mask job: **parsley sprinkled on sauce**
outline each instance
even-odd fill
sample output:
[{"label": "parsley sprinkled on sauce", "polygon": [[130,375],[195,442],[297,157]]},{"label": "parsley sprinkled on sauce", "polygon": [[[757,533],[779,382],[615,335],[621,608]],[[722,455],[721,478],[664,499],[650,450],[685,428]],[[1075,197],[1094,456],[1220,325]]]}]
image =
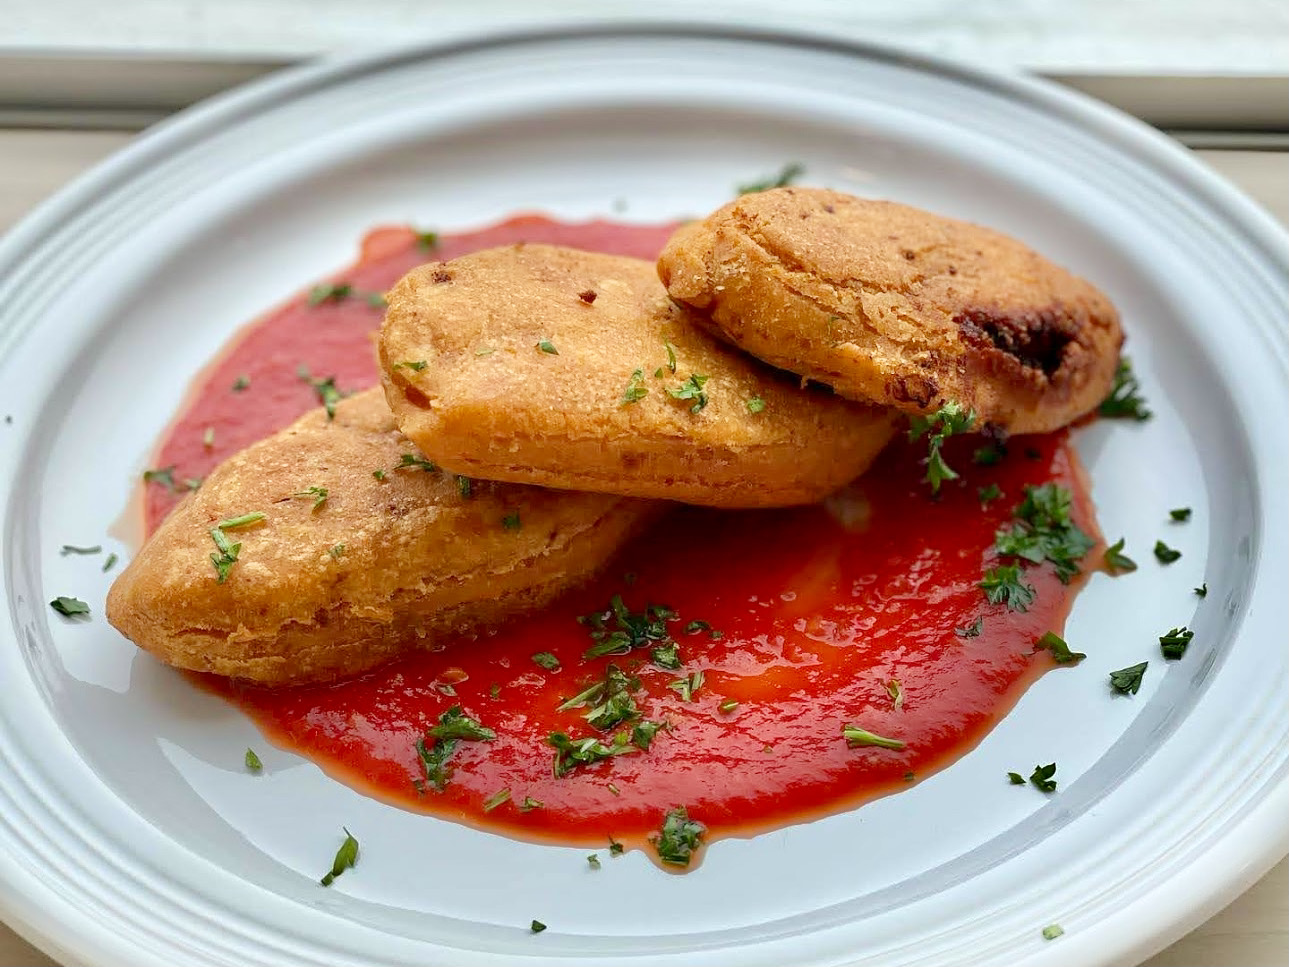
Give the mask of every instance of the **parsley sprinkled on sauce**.
[{"label": "parsley sprinkled on sauce", "polygon": [[158,483],[165,487],[170,493],[178,493],[179,489],[174,479],[175,464],[167,467],[145,470],[142,478],[145,483]]},{"label": "parsley sprinkled on sauce", "polygon": [[530,796],[525,796],[519,805],[520,812],[528,812],[537,809],[544,808],[544,803]]},{"label": "parsley sprinkled on sauce", "polygon": [[[675,613],[669,606],[649,604],[642,612],[633,612],[626,606],[621,595],[616,594],[611,597],[609,608],[578,617],[578,621],[586,627],[595,644],[585,652],[583,657],[589,660],[609,654],[624,654],[635,648],[672,643],[666,622],[676,619]],[[615,624],[613,630],[608,629],[610,620]]]},{"label": "parsley sprinkled on sauce", "polygon": [[943,481],[958,479],[959,474],[947,465],[942,456],[943,442],[951,436],[968,432],[975,423],[976,415],[974,410],[964,410],[958,402],[950,401],[931,415],[916,415],[911,418],[908,438],[912,443],[925,435],[928,439],[928,455],[924,462],[927,468],[924,480],[930,484],[932,494],[938,494]]},{"label": "parsley sprinkled on sauce", "polygon": [[1112,418],[1123,418],[1141,422],[1148,420],[1152,415],[1140,393],[1140,384],[1132,369],[1131,362],[1127,357],[1123,357],[1118,363],[1111,392],[1099,405],[1098,411],[1101,416]]},{"label": "parsley sprinkled on sauce", "polygon": [[413,453],[403,453],[400,457],[400,463],[396,469],[419,469],[425,472],[435,472],[439,469],[436,464],[420,455]]},{"label": "parsley sprinkled on sauce", "polygon": [[424,360],[416,360],[414,361],[402,361],[394,364],[392,368],[395,370],[405,368],[417,372],[425,370],[429,364]]},{"label": "parsley sprinkled on sauce", "polygon": [[987,600],[992,604],[1005,603],[1009,611],[1027,611],[1035,596],[1034,588],[1022,581],[1019,565],[995,567],[985,572],[982,580],[978,585],[985,593]]},{"label": "parsley sprinkled on sauce", "polygon": [[559,661],[554,654],[547,652],[539,652],[531,656],[532,661],[541,667],[549,671],[558,671],[561,666]]},{"label": "parsley sprinkled on sauce", "polygon": [[1014,772],[1008,772],[1007,774],[1009,781],[1012,785],[1026,785],[1026,780],[1021,774]]},{"label": "parsley sprinkled on sauce", "polygon": [[664,339],[663,342],[667,357],[666,367],[671,374],[675,374],[677,369],[677,360],[675,348],[669,340]]},{"label": "parsley sprinkled on sauce", "polygon": [[555,749],[553,760],[553,773],[556,778],[561,778],[577,768],[592,765],[618,755],[636,752],[639,748],[632,744],[625,734],[617,734],[608,745],[595,736],[574,739],[562,732],[552,732],[548,737],[548,744]]},{"label": "parsley sprinkled on sauce", "polygon": [[105,560],[101,570],[105,573],[111,570],[119,560],[118,555],[114,552],[110,552]]},{"label": "parsley sprinkled on sauce", "polygon": [[1049,941],[1058,938],[1064,934],[1063,928],[1058,924],[1050,924],[1042,929],[1041,934],[1044,940]]},{"label": "parsley sprinkled on sauce", "polygon": [[853,725],[843,725],[842,733],[848,745],[852,747],[864,747],[869,746],[895,750],[900,750],[906,748],[906,743],[901,740],[885,737]]},{"label": "parsley sprinkled on sauce", "polygon": [[456,479],[459,495],[464,499],[471,499],[473,495],[473,482],[471,478],[463,475],[458,475]]},{"label": "parsley sprinkled on sauce", "polygon": [[248,747],[245,752],[244,757],[244,764],[246,769],[253,773],[258,773],[262,771],[263,766],[260,759],[254,750]]},{"label": "parsley sprinkled on sauce", "polygon": [[345,837],[344,841],[335,854],[331,870],[320,879],[321,886],[330,886],[335,880],[347,870],[355,867],[359,853],[359,845],[357,840],[346,828],[342,827]]},{"label": "parsley sprinkled on sauce", "polygon": [[892,707],[896,710],[902,709],[904,701],[904,695],[901,682],[897,679],[891,679],[885,685],[886,691],[892,702]]},{"label": "parsley sprinkled on sauce", "polygon": [[509,788],[500,790],[489,797],[483,802],[482,807],[485,813],[491,811],[511,799],[511,792]]},{"label": "parsley sprinkled on sauce", "polygon": [[1109,681],[1113,690],[1119,693],[1127,695],[1137,695],[1149,662],[1143,662],[1117,670],[1109,672]]},{"label": "parsley sprinkled on sauce", "polygon": [[643,751],[648,751],[656,735],[664,727],[662,722],[647,720],[638,723],[632,728],[631,743]]},{"label": "parsley sprinkled on sauce", "polygon": [[1153,550],[1155,556],[1160,563],[1165,564],[1170,564],[1181,558],[1182,554],[1179,550],[1174,549],[1165,544],[1162,540],[1157,540]]},{"label": "parsley sprinkled on sauce", "polygon": [[672,670],[679,670],[682,664],[679,654],[678,645],[674,640],[667,643],[655,646],[650,651],[650,659],[653,664],[661,668]]},{"label": "parsley sprinkled on sauce", "polygon": [[645,398],[648,393],[648,389],[644,384],[644,377],[642,369],[637,369],[632,372],[626,388],[621,399],[622,405],[633,404]]},{"label": "parsley sprinkled on sauce", "polygon": [[1048,650],[1057,664],[1077,664],[1087,657],[1086,654],[1072,651],[1064,639],[1049,630],[1035,644],[1035,650]]},{"label": "parsley sprinkled on sauce", "polygon": [[215,442],[215,430],[213,426],[207,426],[204,431],[202,440],[204,449],[213,449]]},{"label": "parsley sprinkled on sauce", "polygon": [[327,302],[338,303],[350,297],[353,293],[353,286],[347,283],[320,284],[311,288],[308,297],[308,305],[315,307]]},{"label": "parsley sprinkled on sauce", "polygon": [[90,616],[90,609],[86,602],[73,597],[59,596],[50,601],[51,608],[64,617]]},{"label": "parsley sprinkled on sauce", "polygon": [[1072,497],[1069,490],[1052,483],[1037,486],[1025,485],[1025,499],[1015,509],[1016,522],[997,530],[994,549],[1001,556],[1016,557],[1033,564],[1048,562],[1053,565],[1060,580],[1067,584],[1080,570],[1078,563],[1096,542],[1072,521],[1071,510]]},{"label": "parsley sprinkled on sauce", "polygon": [[314,379],[307,367],[302,365],[297,368],[297,375],[300,381],[307,383],[313,388],[320,402],[324,407],[329,421],[334,419],[336,406],[340,400],[350,395],[339,390],[336,384],[334,375],[323,379]]},{"label": "parsley sprinkled on sauce", "polygon": [[1030,783],[1044,793],[1056,792],[1057,784],[1055,777],[1057,765],[1053,762],[1046,765],[1037,765],[1029,778]]},{"label": "parsley sprinkled on sauce", "polygon": [[688,868],[696,851],[701,848],[706,828],[703,824],[689,818],[687,811],[684,807],[676,807],[666,814],[661,831],[649,839],[664,864]]},{"label": "parsley sprinkled on sauce", "polygon": [[250,387],[251,383],[249,376],[244,374],[237,376],[231,386],[232,392],[240,392],[244,391]]},{"label": "parsley sprinkled on sauce", "polygon": [[978,488],[978,498],[982,507],[986,507],[990,502],[1003,496],[1003,492],[997,483],[992,483],[984,487]]},{"label": "parsley sprinkled on sauce", "polygon": [[690,413],[697,414],[708,405],[708,397],[704,389],[709,377],[701,374],[691,374],[689,378],[678,387],[674,388],[668,387],[666,392],[674,399],[684,401],[694,400],[694,404],[690,408]]},{"label": "parsley sprinkled on sauce", "polygon": [[1185,522],[1189,521],[1192,515],[1192,509],[1188,507],[1183,507],[1170,510],[1169,513],[1170,517],[1173,522]]},{"label": "parsley sprinkled on sauce", "polygon": [[615,840],[610,835],[609,840],[609,851],[611,856],[619,856],[624,853],[624,849],[623,845]]},{"label": "parsley sprinkled on sauce", "polygon": [[972,460],[974,464],[984,466],[990,466],[999,463],[1003,457],[1003,451],[995,444],[988,444],[978,448],[973,453]]},{"label": "parsley sprinkled on sauce", "polygon": [[793,162],[786,165],[775,175],[756,181],[736,185],[736,194],[741,195],[757,193],[775,188],[788,186],[805,173],[805,168],[801,163]]},{"label": "parsley sprinkled on sauce", "polygon": [[419,248],[424,251],[430,251],[436,249],[439,244],[439,234],[434,231],[416,231],[416,243]]},{"label": "parsley sprinkled on sauce", "polygon": [[962,627],[954,628],[954,632],[958,637],[967,638],[974,638],[979,636],[983,629],[983,616],[978,616],[972,624]]},{"label": "parsley sprinkled on sauce", "polygon": [[459,705],[454,705],[439,716],[437,725],[427,729],[425,736],[416,742],[416,749],[426,773],[426,778],[440,793],[447,786],[451,772],[448,762],[461,741],[494,741],[497,733],[464,713]]},{"label": "parsley sprinkled on sauce", "polygon": [[346,545],[343,543],[337,543],[328,549],[328,553],[332,558],[337,560],[345,554],[346,550]]},{"label": "parsley sprinkled on sauce", "polygon": [[597,854],[592,853],[587,856],[587,861],[591,870],[597,871],[601,869],[601,863]]},{"label": "parsley sprinkled on sauce", "polygon": [[587,701],[595,703],[584,717],[591,726],[603,732],[619,725],[640,718],[640,713],[631,694],[641,687],[639,679],[625,673],[614,664],[607,665],[605,677],[598,691]]},{"label": "parsley sprinkled on sauce", "polygon": [[64,544],[60,550],[60,556],[77,555],[92,555],[101,553],[102,549],[101,545],[85,546],[68,545]]},{"label": "parsley sprinkled on sauce", "polygon": [[694,634],[703,631],[710,631],[712,627],[710,623],[701,619],[695,619],[687,623],[683,629],[686,634]]},{"label": "parsley sprinkled on sauce", "polygon": [[682,701],[689,702],[693,701],[693,695],[699,691],[704,681],[704,673],[700,671],[695,671],[685,678],[679,679],[668,683],[667,688],[677,692]]},{"label": "parsley sprinkled on sauce", "polygon": [[530,931],[535,934],[545,931],[547,929],[547,925],[540,921],[533,919],[530,925]]},{"label": "parsley sprinkled on sauce", "polygon": [[764,411],[766,407],[766,401],[759,397],[751,397],[746,402],[746,408],[749,413],[755,415]]},{"label": "parsley sprinkled on sauce", "polygon": [[387,309],[388,303],[384,293],[374,291],[368,293],[363,297],[369,307],[379,309]]},{"label": "parsley sprinkled on sauce", "polygon": [[311,509],[314,513],[325,503],[328,497],[328,492],[327,488],[316,486],[312,486],[303,491],[291,494],[292,498],[313,499],[313,504]]},{"label": "parsley sprinkled on sauce", "polygon": [[727,699],[718,705],[718,711],[724,714],[730,713],[737,709],[740,703],[734,699]]},{"label": "parsley sprinkled on sauce", "polygon": [[520,515],[518,511],[503,515],[501,522],[503,529],[508,530],[519,530],[522,526]]},{"label": "parsley sprinkled on sauce", "polygon": [[1138,566],[1135,561],[1123,553],[1126,539],[1122,538],[1106,548],[1104,555],[1104,562],[1106,570],[1114,576],[1135,571]]},{"label": "parsley sprinkled on sauce", "polygon": [[1193,591],[1198,597],[1203,598],[1207,596],[1208,591],[1206,582],[1200,586],[1193,589]]},{"label": "parsley sprinkled on sauce", "polygon": [[253,512],[221,521],[210,529],[210,534],[217,548],[217,552],[211,552],[210,558],[216,570],[218,583],[223,583],[227,580],[233,565],[237,562],[242,545],[240,542],[230,541],[224,531],[250,525],[265,520],[265,515],[261,512]]},{"label": "parsley sprinkled on sauce", "polygon": [[1170,629],[1166,634],[1159,637],[1162,654],[1167,659],[1181,659],[1194,636],[1194,632],[1185,627]]},{"label": "parsley sprinkled on sauce", "polygon": [[558,351],[552,342],[548,339],[543,339],[536,344],[537,349],[544,353],[554,355],[559,355]]}]

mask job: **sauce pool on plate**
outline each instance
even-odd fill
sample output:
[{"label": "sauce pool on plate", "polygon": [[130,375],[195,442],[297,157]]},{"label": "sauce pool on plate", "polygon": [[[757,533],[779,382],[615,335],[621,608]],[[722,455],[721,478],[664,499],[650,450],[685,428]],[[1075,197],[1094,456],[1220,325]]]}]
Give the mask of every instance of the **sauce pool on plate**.
[{"label": "sauce pool on plate", "polygon": [[[1054,659],[1035,644],[1046,631],[1060,631],[1080,581],[1063,584],[1049,563],[1021,569],[1035,596],[1024,612],[988,602],[979,585],[986,570],[1000,563],[991,547],[1029,487],[1054,483],[1072,492],[1072,520],[1095,536],[1091,501],[1066,432],[1026,439],[995,465],[973,465],[973,440],[947,442],[948,461],[962,473],[933,500],[924,481],[926,442],[897,441],[864,477],[822,505],[773,511],[722,511],[678,507],[624,551],[597,582],[492,634],[453,641],[343,683],[273,690],[193,676],[243,709],[275,743],[308,757],[336,778],[399,806],[521,837],[594,847],[643,845],[676,806],[707,828],[707,839],[755,832],[843,810],[905,788],[972,749]],[[378,380],[372,343],[385,289],[416,264],[511,242],[543,242],[653,258],[674,226],[569,224],[526,215],[468,235],[424,236],[406,228],[379,229],[366,238],[358,264],[253,323],[203,376],[186,409],[166,433],[155,464],[171,473],[147,487],[144,517],[152,530],[193,481],[233,453],[281,428],[332,393],[351,393]],[[461,713],[496,734],[491,741],[460,741],[447,756],[426,730]],[[625,629],[639,647],[606,655]]]}]

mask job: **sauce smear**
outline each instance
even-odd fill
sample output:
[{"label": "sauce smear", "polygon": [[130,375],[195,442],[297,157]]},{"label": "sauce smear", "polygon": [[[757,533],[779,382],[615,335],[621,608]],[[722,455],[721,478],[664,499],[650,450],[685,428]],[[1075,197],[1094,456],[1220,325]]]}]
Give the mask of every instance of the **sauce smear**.
[{"label": "sauce smear", "polygon": [[[1074,493],[1074,520],[1095,536],[1090,499],[1066,432],[1028,439],[995,466],[972,465],[973,440],[949,440],[946,459],[964,475],[932,500],[923,480],[925,445],[897,441],[864,478],[822,506],[738,513],[679,507],[629,547],[597,582],[488,636],[455,641],[339,684],[270,690],[199,678],[245,710],[274,742],[310,758],[335,777],[400,806],[527,838],[605,847],[610,838],[637,847],[658,830],[667,811],[681,805],[715,837],[750,833],[846,809],[901,789],[950,763],[976,744],[1054,660],[1034,645],[1044,632],[1061,630],[1079,582],[1064,586],[1048,564],[1022,569],[1036,597],[1025,613],[988,603],[978,583],[997,561],[990,547],[1028,486],[1054,482]],[[370,335],[380,318],[370,299],[419,262],[517,241],[548,242],[653,258],[673,226],[568,225],[525,216],[476,233],[441,237],[428,249],[411,229],[380,229],[366,238],[361,263],[329,283],[350,288],[324,302],[303,296],[256,322],[214,366],[161,445],[158,466],[174,466],[175,481],[201,476],[226,456],[284,426],[319,402],[312,380],[332,378],[342,391],[361,389],[377,381]],[[658,605],[681,667],[661,668],[648,648],[586,659],[595,625],[578,616],[607,613],[606,630],[617,627],[609,609],[615,594],[633,614]],[[454,705],[496,733],[494,741],[462,741],[447,761],[449,777],[441,791],[429,782],[416,743]],[[555,777],[552,732],[609,743],[641,720],[663,723],[650,744]],[[604,679],[611,664],[633,680],[630,694],[640,718],[599,732],[584,717],[595,704],[560,710],[561,704]],[[178,497],[153,483],[145,501],[149,530],[155,527]],[[855,726],[903,746],[848,745],[842,727]],[[1004,496],[983,502],[977,490],[992,483]]]}]

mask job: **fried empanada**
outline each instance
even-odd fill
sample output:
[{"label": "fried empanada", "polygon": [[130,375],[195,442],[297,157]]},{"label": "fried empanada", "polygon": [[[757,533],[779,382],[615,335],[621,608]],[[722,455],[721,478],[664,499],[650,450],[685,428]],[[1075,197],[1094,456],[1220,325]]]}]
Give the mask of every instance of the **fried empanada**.
[{"label": "fried empanada", "polygon": [[434,643],[450,634],[485,630],[514,614],[540,607],[594,573],[661,508],[657,503],[472,480],[435,469],[397,429],[379,387],[338,403],[333,420],[321,409],[224,462],[167,518],[113,585],[107,600],[108,621],[136,644],[174,666],[273,685],[323,681],[361,672],[416,647]]}]

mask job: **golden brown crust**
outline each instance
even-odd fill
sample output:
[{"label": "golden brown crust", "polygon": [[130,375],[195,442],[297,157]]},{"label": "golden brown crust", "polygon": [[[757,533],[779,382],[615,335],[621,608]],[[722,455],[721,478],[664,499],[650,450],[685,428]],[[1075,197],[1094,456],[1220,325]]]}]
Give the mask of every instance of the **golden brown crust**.
[{"label": "golden brown crust", "polygon": [[1013,239],[989,229],[888,202],[865,200],[825,189],[783,188],[745,196],[673,235],[658,262],[659,275],[673,298],[706,313],[706,322],[739,347],[772,364],[831,385],[839,395],[893,406],[909,412],[929,413],[951,400],[975,409],[981,420],[1017,434],[1053,430],[1092,410],[1110,390],[1122,337],[1117,311],[1099,290]]},{"label": "golden brown crust", "polygon": [[[452,470],[492,479],[729,507],[781,506],[815,501],[864,471],[892,435],[891,415],[811,389],[725,345],[695,325],[690,312],[671,302],[648,261],[530,244],[487,251],[413,270],[390,291],[380,346],[387,396],[400,428],[436,461]],[[695,413],[696,399],[676,400],[666,390],[679,388],[694,374],[709,377],[702,388],[708,403]],[[646,392],[636,402],[623,402],[630,385]],[[757,413],[748,409],[753,399],[765,404]],[[674,347],[674,374],[666,345]],[[557,352],[541,351],[543,341]]]},{"label": "golden brown crust", "polygon": [[[174,666],[275,685],[326,680],[362,672],[409,649],[433,643],[448,633],[488,629],[510,615],[542,606],[569,587],[586,579],[661,507],[648,502],[474,481],[467,499],[454,475],[415,468],[397,469],[404,453],[420,455],[395,427],[379,387],[339,403],[330,423],[321,409],[224,462],[165,521],[112,586],[107,603],[108,620],[132,641]],[[268,515],[263,523],[227,531],[243,547],[224,584],[217,582],[210,529],[216,522],[257,510]],[[312,487],[326,488],[328,497],[316,510],[310,497],[292,497]],[[502,519],[516,513],[519,527],[506,527]]]}]

